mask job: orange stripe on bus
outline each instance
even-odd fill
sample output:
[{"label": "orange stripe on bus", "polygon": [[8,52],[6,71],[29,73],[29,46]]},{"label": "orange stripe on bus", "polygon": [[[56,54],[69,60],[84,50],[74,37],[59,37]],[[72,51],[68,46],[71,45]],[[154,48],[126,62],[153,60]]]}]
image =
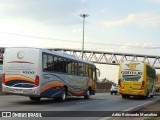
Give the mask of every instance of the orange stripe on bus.
[{"label": "orange stripe on bus", "polygon": [[16,80],[21,80],[30,82],[34,82],[36,81],[31,79],[20,77],[13,77],[9,78],[5,78],[5,82]]},{"label": "orange stripe on bus", "polygon": [[79,91],[75,91],[70,88],[68,88],[69,91],[76,94],[83,94],[84,92],[84,90]]},{"label": "orange stripe on bus", "polygon": [[46,86],[45,87],[41,89],[41,93],[51,88],[61,86],[63,87],[64,85],[64,83],[56,83],[54,84],[53,84]]}]

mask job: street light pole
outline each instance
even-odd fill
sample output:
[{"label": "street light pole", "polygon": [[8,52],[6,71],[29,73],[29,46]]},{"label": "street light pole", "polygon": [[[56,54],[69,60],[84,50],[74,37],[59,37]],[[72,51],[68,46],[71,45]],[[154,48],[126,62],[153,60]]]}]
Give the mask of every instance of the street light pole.
[{"label": "street light pole", "polygon": [[82,44],[82,58],[83,60],[84,47],[84,28],[85,22],[85,18],[89,16],[88,14],[80,14],[80,17],[84,18],[83,19],[83,31]]}]

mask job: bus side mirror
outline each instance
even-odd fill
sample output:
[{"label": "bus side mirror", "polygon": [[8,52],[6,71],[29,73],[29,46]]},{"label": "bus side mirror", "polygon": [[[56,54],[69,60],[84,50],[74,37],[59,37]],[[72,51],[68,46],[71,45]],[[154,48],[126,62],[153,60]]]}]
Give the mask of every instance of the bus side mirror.
[{"label": "bus side mirror", "polygon": [[99,78],[100,76],[100,71],[97,67],[96,69],[98,76]]}]

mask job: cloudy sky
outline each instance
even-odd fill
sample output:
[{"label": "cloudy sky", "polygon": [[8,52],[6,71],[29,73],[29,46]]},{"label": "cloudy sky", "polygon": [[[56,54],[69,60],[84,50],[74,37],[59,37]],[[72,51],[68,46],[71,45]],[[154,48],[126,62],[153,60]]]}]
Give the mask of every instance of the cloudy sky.
[{"label": "cloudy sky", "polygon": [[[105,51],[118,52],[132,53],[139,54],[160,55],[160,50],[159,52],[160,44],[159,40],[160,36],[160,0],[0,0],[0,47],[27,46],[33,47],[54,48],[65,48],[82,49],[82,19],[79,14],[86,14],[90,15],[85,19],[85,44],[84,48],[87,50]],[[108,79],[117,80],[117,66],[98,65],[102,70],[102,77],[107,77]]]}]

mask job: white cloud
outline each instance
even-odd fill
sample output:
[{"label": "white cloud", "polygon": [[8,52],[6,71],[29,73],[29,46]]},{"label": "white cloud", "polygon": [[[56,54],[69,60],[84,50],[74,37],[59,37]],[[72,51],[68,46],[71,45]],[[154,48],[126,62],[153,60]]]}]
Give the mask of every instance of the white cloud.
[{"label": "white cloud", "polygon": [[109,28],[121,25],[127,22],[126,19],[121,19],[123,20],[110,21],[105,22],[105,26]]},{"label": "white cloud", "polygon": [[[152,54],[150,53],[155,54],[156,54],[155,52],[153,53],[151,52],[154,51],[157,49],[159,49],[158,45],[157,47],[152,44],[154,43],[149,42],[143,43],[139,43],[137,42],[133,44],[134,43],[127,42],[129,43],[125,43],[117,46],[111,46],[106,49],[102,50],[101,48],[101,51],[116,52],[123,53],[127,53],[142,54]],[[148,51],[150,52],[145,52]]]},{"label": "white cloud", "polygon": [[128,44],[125,44],[121,46],[120,45],[120,49],[129,49],[130,47],[129,48],[130,43],[126,43]]},{"label": "white cloud", "polygon": [[88,3],[89,0],[81,0],[81,3]]},{"label": "white cloud", "polygon": [[10,4],[1,3],[0,6],[0,10],[3,11],[7,10],[8,8],[13,9],[17,8],[16,7],[16,5]]},{"label": "white cloud", "polygon": [[108,28],[110,28],[122,25],[129,23],[131,23],[137,25],[141,27],[152,27],[159,26],[160,24],[160,15],[156,14],[146,13],[140,13],[136,14],[130,14],[125,18],[117,20],[109,21],[107,21],[103,24]]},{"label": "white cloud", "polygon": [[142,43],[144,44],[136,42],[135,44],[131,43],[126,43],[120,46],[120,49],[131,49],[132,48],[141,49],[148,48],[146,49],[151,48],[156,47],[152,45],[154,44],[150,42]]},{"label": "white cloud", "polygon": [[149,48],[153,47],[153,44],[151,43],[144,43],[142,46],[145,48]]},{"label": "white cloud", "polygon": [[[39,36],[43,33],[45,33],[45,29],[47,29],[46,26],[41,23],[31,19],[26,19],[19,17],[20,18],[8,19],[6,18],[0,19],[0,32],[4,32],[13,33],[29,35],[35,35]],[[42,27],[39,27],[40,26]],[[39,29],[40,28],[42,29]]]},{"label": "white cloud", "polygon": [[160,0],[150,0],[151,2],[160,3]]},{"label": "white cloud", "polygon": [[77,23],[76,19],[72,19],[74,18],[74,12],[78,10],[80,5],[80,1],[70,0],[70,2],[69,2],[66,0],[45,0],[46,1],[42,0],[35,1],[31,0],[25,1],[18,0],[10,1],[6,0],[8,1],[3,0],[5,1],[0,1],[0,18],[4,18],[4,17],[9,19],[12,18],[16,18],[20,16],[27,19],[27,18],[31,18],[37,21],[39,21],[49,25],[62,25],[62,26],[66,25],[77,24]]},{"label": "white cloud", "polygon": [[79,29],[73,29],[73,33],[82,33],[83,29],[82,31],[82,28],[77,28]]}]

